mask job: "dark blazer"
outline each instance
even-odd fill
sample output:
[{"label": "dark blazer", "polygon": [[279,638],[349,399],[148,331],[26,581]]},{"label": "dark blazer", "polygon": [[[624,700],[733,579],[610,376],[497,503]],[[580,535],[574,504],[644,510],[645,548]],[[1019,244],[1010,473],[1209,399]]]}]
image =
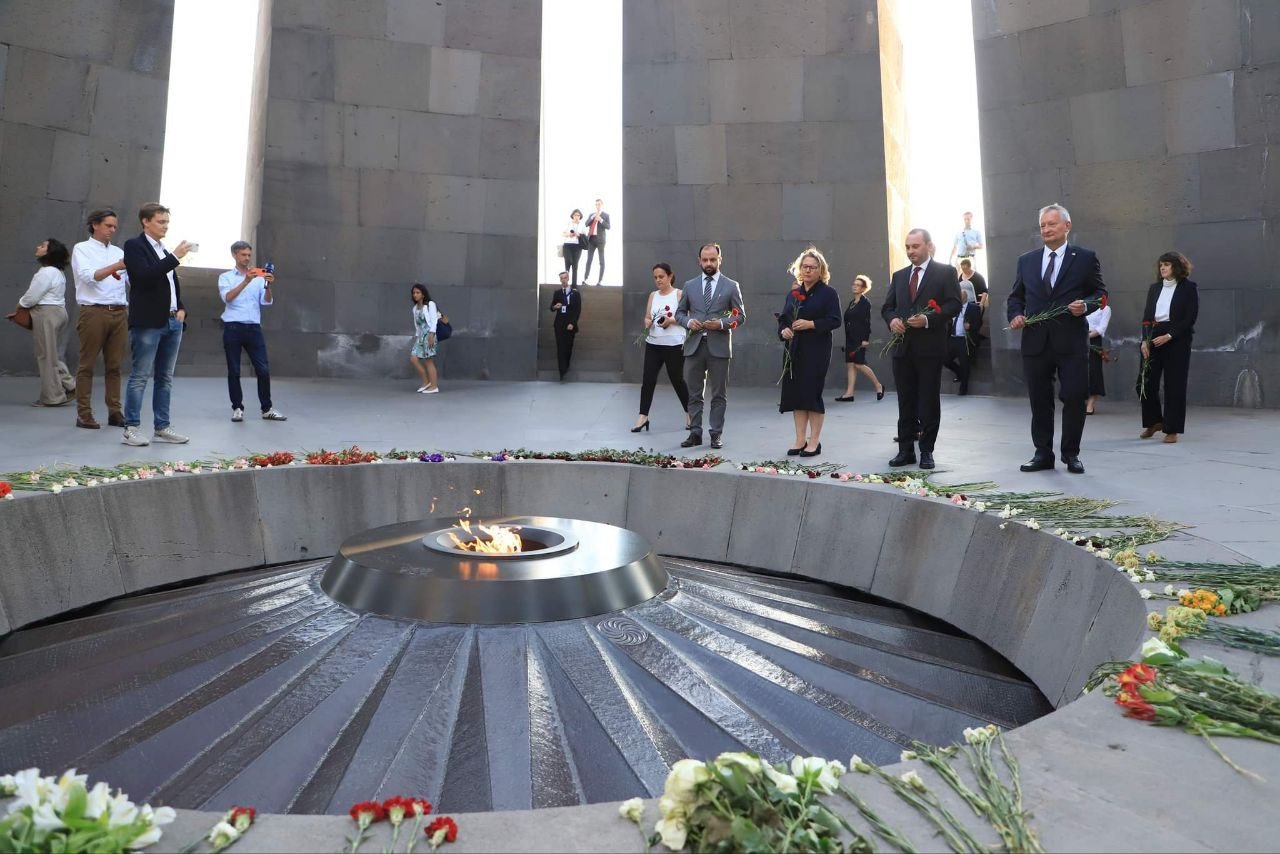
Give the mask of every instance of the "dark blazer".
[{"label": "dark blazer", "polygon": [[[1099,261],[1094,251],[1064,243],[1057,281],[1051,293],[1042,282],[1041,266],[1043,258],[1043,247],[1024,254],[1017,260],[1017,275],[1007,302],[1007,314],[1009,321],[1020,315],[1028,316],[1078,300],[1097,300],[1107,293],[1101,274]],[[1088,355],[1088,326],[1084,316],[1064,315],[1022,329],[1021,352],[1023,356],[1036,356],[1048,349],[1056,355]],[[1097,305],[1091,305],[1086,315],[1097,309]]]},{"label": "dark blazer", "polygon": [[[600,217],[600,222],[597,226],[595,235],[589,239],[598,245],[606,243],[607,231],[611,226],[610,217],[607,212],[601,211],[599,215]],[[595,214],[594,210],[585,216],[582,222],[583,233],[586,234],[590,232],[590,220]]]},{"label": "dark blazer", "polygon": [[870,341],[871,331],[870,302],[865,296],[849,304],[844,313],[843,318],[846,351],[852,352],[860,348],[863,341]]},{"label": "dark blazer", "polygon": [[936,301],[940,307],[940,311],[930,315],[928,327],[918,329],[907,326],[903,343],[893,349],[893,358],[915,357],[946,359],[949,324],[960,312],[961,298],[956,269],[931,258],[918,287],[916,299],[913,303],[908,296],[912,266],[907,266],[893,273],[881,314],[887,325],[895,316],[905,321],[911,315],[924,312],[930,299]]},{"label": "dark blazer", "polygon": [[[969,328],[965,330],[966,337],[973,337],[977,335],[982,318],[982,310],[980,305],[974,301],[968,301],[963,304],[963,308],[964,322],[969,324]],[[955,334],[954,318],[953,317],[948,334],[953,337]]]},{"label": "dark blazer", "polygon": [[[1189,339],[1193,336],[1195,322],[1198,316],[1199,303],[1197,285],[1193,280],[1181,279],[1175,289],[1170,306],[1170,316],[1167,327],[1157,334],[1171,334],[1174,340]],[[1150,285],[1143,315],[1143,321],[1154,322],[1157,301],[1163,286],[1162,282],[1158,281]]]},{"label": "dark blazer", "polygon": [[168,271],[174,271],[174,288],[177,295],[177,308],[185,310],[182,300],[179,277],[176,271],[180,260],[168,251],[163,259],[158,257],[145,234],[126,240],[123,246],[124,256],[130,287],[128,317],[129,328],[166,328],[169,320],[170,302]]},{"label": "dark blazer", "polygon": [[554,327],[562,327],[572,324],[577,329],[582,306],[581,291],[576,287],[571,287],[566,311],[562,313],[555,305],[565,303],[565,294],[563,288],[558,288],[554,293],[549,304],[549,310],[555,313]]}]

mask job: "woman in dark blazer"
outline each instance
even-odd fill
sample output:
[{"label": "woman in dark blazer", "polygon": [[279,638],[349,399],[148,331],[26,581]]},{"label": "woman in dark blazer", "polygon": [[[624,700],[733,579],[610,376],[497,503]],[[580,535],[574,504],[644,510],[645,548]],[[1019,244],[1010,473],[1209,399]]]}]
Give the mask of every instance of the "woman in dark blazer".
[{"label": "woman in dark blazer", "polygon": [[877,400],[884,399],[884,390],[873,370],[866,362],[866,351],[871,333],[871,307],[867,297],[872,285],[870,278],[861,274],[855,277],[851,287],[853,296],[843,315],[845,338],[846,388],[841,396],[835,399],[839,402],[851,402],[855,399],[854,389],[858,372],[868,377],[876,388]]},{"label": "woman in dark blazer", "polygon": [[838,295],[829,285],[830,273],[826,260],[816,248],[808,247],[789,268],[795,282],[778,317],[778,334],[786,349],[781,385],[780,413],[792,412],[795,426],[795,443],[786,454],[812,457],[821,453],[821,432],[825,415],[823,388],[829,368],[832,346],[832,333],[842,322]]},{"label": "woman in dark blazer", "polygon": [[[1139,438],[1150,438],[1160,431],[1165,433],[1164,443],[1175,443],[1185,430],[1186,393],[1194,327],[1199,307],[1197,284],[1189,279],[1193,266],[1185,256],[1177,252],[1166,252],[1157,259],[1158,280],[1150,286],[1143,315],[1141,352],[1143,359],[1137,386],[1141,400],[1143,428]],[[1162,380],[1164,393],[1163,407],[1160,396]]]}]

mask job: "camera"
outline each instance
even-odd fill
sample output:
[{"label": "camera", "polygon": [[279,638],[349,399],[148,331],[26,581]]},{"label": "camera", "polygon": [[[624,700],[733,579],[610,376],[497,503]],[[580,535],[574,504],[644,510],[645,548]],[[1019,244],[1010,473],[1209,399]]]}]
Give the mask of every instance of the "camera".
[{"label": "camera", "polygon": [[263,265],[262,269],[264,273],[270,274],[274,275],[275,271],[275,266],[273,262],[268,262]]}]

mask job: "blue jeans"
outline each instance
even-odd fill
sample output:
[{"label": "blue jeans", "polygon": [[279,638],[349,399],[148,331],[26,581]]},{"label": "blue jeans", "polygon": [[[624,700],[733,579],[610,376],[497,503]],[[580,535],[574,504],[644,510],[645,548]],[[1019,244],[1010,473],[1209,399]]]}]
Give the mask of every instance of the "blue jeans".
[{"label": "blue jeans", "polygon": [[257,379],[257,391],[262,413],[272,409],[269,368],[266,345],[260,324],[237,322],[225,322],[223,333],[223,343],[227,362],[229,395],[233,409],[243,409],[243,394],[241,384],[241,348],[247,352]]},{"label": "blue jeans", "polygon": [[127,383],[124,408],[125,425],[132,427],[139,427],[143,398],[149,378],[154,377],[152,404],[155,430],[159,431],[170,425],[169,415],[172,381],[182,337],[182,323],[171,316],[164,328],[130,328],[129,335],[132,363],[131,373]]}]

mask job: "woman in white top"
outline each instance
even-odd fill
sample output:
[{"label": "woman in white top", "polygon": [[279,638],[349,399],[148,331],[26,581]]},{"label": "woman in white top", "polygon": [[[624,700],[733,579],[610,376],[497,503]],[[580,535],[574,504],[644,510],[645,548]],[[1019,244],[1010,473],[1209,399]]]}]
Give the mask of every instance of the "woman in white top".
[{"label": "woman in white top", "polygon": [[583,215],[580,209],[575,208],[571,213],[570,220],[562,232],[563,245],[562,249],[566,272],[571,272],[571,285],[576,287],[578,283],[578,268],[583,246],[582,239],[586,234],[586,229],[582,224]]},{"label": "woman in white top", "polygon": [[68,317],[65,307],[66,278],[64,272],[70,260],[70,253],[64,244],[52,237],[36,246],[35,255],[41,266],[34,276],[28,289],[19,299],[19,305],[31,311],[34,350],[41,383],[40,397],[34,402],[33,406],[61,406],[72,402],[75,389],[75,381],[63,360]]},{"label": "woman in white top", "polygon": [[669,379],[678,397],[685,416],[685,428],[689,427],[688,408],[688,388],[683,376],[683,344],[686,330],[675,322],[675,311],[681,297],[681,291],[673,286],[673,273],[669,264],[661,262],[653,266],[652,272],[655,289],[648,297],[644,325],[646,330],[644,362],[639,415],[631,433],[649,429],[649,413],[659,372],[664,365]]},{"label": "woman in white top", "polygon": [[1111,317],[1111,309],[1109,305],[1104,305],[1086,316],[1089,332],[1089,395],[1086,406],[1086,415],[1094,415],[1096,399],[1106,394],[1103,372],[1105,341],[1105,337]]},{"label": "woman in white top", "polygon": [[437,326],[440,316],[437,306],[430,298],[427,288],[423,284],[416,283],[411,287],[412,313],[414,325],[414,342],[411,349],[411,361],[423,384],[417,389],[417,393],[432,394],[439,392],[437,372],[434,360],[437,350]]}]

